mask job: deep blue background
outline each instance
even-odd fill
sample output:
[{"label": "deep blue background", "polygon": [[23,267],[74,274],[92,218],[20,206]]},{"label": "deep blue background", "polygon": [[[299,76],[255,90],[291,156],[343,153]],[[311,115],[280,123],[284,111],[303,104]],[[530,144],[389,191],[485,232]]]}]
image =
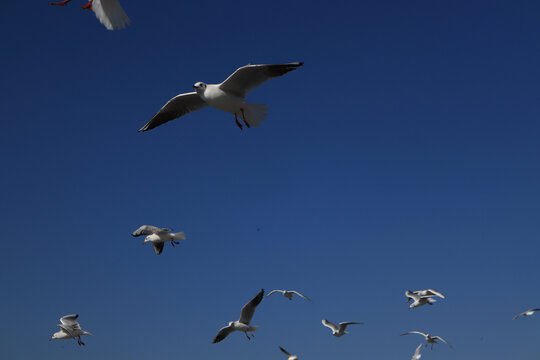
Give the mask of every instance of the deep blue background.
[{"label": "deep blue background", "polygon": [[[538,1],[439,1],[329,2],[306,1],[238,2],[161,0],[153,2],[122,1],[133,23],[124,31],[107,31],[91,13],[78,9],[85,1],[75,1],[63,8],[47,6],[47,1],[2,1],[0,8],[1,57],[1,223],[3,231],[0,246],[0,355],[6,359],[281,359],[278,344],[305,359],[409,359],[422,338],[415,335],[400,337],[400,332],[419,330],[442,336],[457,348],[455,353],[442,344],[424,354],[425,359],[538,360],[540,315],[511,321],[515,313],[540,305],[538,270],[540,202],[540,26]],[[248,101],[268,104],[271,113],[259,128],[239,131],[230,114],[206,108],[143,134],[136,132],[172,95],[189,91],[195,81],[220,82],[238,67],[250,63],[272,63],[304,60],[306,65],[251,92]],[[219,328],[239,316],[239,308],[260,289],[295,288],[313,299],[312,303],[275,296],[263,301],[252,322],[261,326],[252,342],[237,333],[216,346],[209,343]],[[185,231],[188,239],[175,249],[168,244],[160,257],[129,234],[143,223]],[[79,312],[82,328],[94,333],[83,349],[73,341],[48,342],[60,315]],[[434,306],[408,310],[403,291],[434,287],[448,295]],[[350,334],[337,340],[319,321],[324,317],[332,321],[364,321],[365,326],[350,327]]]}]

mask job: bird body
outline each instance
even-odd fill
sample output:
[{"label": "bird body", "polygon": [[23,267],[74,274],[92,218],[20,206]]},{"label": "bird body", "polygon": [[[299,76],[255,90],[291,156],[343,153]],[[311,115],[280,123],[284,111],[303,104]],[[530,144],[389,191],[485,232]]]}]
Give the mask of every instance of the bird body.
[{"label": "bird body", "polygon": [[85,345],[85,343],[81,341],[80,336],[84,335],[88,335],[93,336],[93,334],[89,332],[82,330],[79,323],[75,320],[80,316],[77,314],[63,316],[60,320],[61,324],[56,325],[61,329],[57,332],[48,340],[51,341],[57,339],[66,339],[77,338],[78,344],[81,345]]},{"label": "bird body", "polygon": [[347,326],[353,324],[364,324],[360,322],[343,322],[339,323],[339,326],[323,318],[322,323],[323,325],[331,329],[335,337],[340,337],[348,333],[346,330]]},{"label": "bird body", "polygon": [[170,242],[173,247],[180,243],[175,240],[185,240],[186,238],[184,232],[172,233],[170,229],[166,228],[159,228],[154,226],[148,225],[143,225],[132,233],[132,236],[137,237],[143,235],[147,235],[142,243],[144,244],[150,241],[157,255],[161,254],[163,250],[165,242]]},{"label": "bird body", "polygon": [[276,289],[271,291],[266,295],[267,297],[275,293],[282,293],[282,295],[286,298],[290,300],[292,300],[294,294],[295,294],[301,297],[306,300],[311,302],[311,300],[302,294],[294,290],[282,290]]},{"label": "bird body", "polygon": [[280,76],[301,66],[301,61],[296,63],[247,65],[239,68],[224,81],[219,84],[207,84],[203,82],[198,82],[193,85],[194,92],[180,94],[169,100],[139,131],[148,131],[169,121],[205,107],[210,106],[234,115],[237,126],[242,129],[242,125],[238,120],[242,120],[247,127],[257,127],[267,117],[268,109],[265,104],[256,104],[245,102],[244,99],[248,92],[272,78]]},{"label": "bird body", "polygon": [[251,326],[250,323],[255,311],[255,310],[262,300],[264,296],[264,289],[261,289],[251,300],[242,307],[241,314],[239,320],[229,322],[228,325],[220,329],[217,334],[213,339],[212,343],[216,343],[221,341],[227,337],[230,333],[237,331],[244,332],[247,338],[250,339],[248,333],[254,336],[253,332],[257,330],[259,326]]},{"label": "bird body", "polygon": [[537,309],[530,309],[526,311],[516,315],[513,319],[514,320],[522,316],[530,316],[534,314],[536,312],[540,311],[540,309],[536,308]]},{"label": "bird body", "polygon": [[432,305],[432,304],[437,301],[431,297],[427,296],[423,296],[419,295],[415,292],[410,292],[412,291],[408,290],[404,293],[407,297],[407,302],[409,302],[412,298],[413,302],[409,307],[410,309],[418,307],[427,304]]}]

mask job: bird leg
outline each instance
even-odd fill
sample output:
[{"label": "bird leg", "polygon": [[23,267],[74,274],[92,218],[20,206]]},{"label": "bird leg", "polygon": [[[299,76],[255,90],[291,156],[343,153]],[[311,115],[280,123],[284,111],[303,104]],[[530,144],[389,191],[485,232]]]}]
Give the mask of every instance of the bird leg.
[{"label": "bird leg", "polygon": [[237,114],[235,111],[235,121],[237,125],[240,129],[241,131],[243,128],[241,124],[238,120],[237,118]]},{"label": "bird leg", "polygon": [[171,243],[174,248],[175,244],[177,245],[181,243],[180,242],[173,240],[171,240]]},{"label": "bird leg", "polygon": [[79,345],[83,345],[84,347],[85,343],[80,339],[80,336],[78,336],[78,340],[77,340]]},{"label": "bird leg", "polygon": [[65,0],[63,1],[58,2],[54,2],[48,3],[51,5],[64,6],[72,0]]},{"label": "bird leg", "polygon": [[242,117],[245,124],[249,129],[250,127],[250,126],[248,122],[247,123],[246,118],[244,113],[244,109],[242,108],[241,108]]},{"label": "bird leg", "polygon": [[83,9],[92,10],[92,6],[93,0],[89,0],[88,3],[80,7]]},{"label": "bird leg", "polygon": [[249,337],[247,332],[245,332],[245,334],[248,340],[250,340],[250,337]]}]

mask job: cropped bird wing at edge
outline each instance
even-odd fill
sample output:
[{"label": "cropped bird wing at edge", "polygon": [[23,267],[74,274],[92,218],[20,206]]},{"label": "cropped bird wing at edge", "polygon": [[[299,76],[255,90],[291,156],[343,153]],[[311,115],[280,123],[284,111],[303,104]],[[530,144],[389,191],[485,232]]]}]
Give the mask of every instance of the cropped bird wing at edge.
[{"label": "cropped bird wing at edge", "polygon": [[254,298],[251,299],[248,303],[244,305],[241,311],[241,315],[239,321],[240,322],[244,324],[249,325],[250,322],[252,318],[256,308],[262,300],[264,295],[264,289],[261,289]]}]

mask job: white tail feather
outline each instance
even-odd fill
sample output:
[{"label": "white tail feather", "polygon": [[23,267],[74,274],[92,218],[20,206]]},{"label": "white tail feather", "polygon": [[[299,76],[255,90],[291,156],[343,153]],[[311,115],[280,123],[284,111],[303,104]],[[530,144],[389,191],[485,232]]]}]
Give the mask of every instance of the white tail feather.
[{"label": "white tail feather", "polygon": [[171,234],[174,240],[186,240],[186,237],[184,232],[178,232],[180,233],[175,233]]},{"label": "white tail feather", "polygon": [[268,113],[268,107],[264,104],[244,103],[243,112],[240,113],[240,118],[245,121],[251,126],[256,127],[260,125],[265,119]]}]

